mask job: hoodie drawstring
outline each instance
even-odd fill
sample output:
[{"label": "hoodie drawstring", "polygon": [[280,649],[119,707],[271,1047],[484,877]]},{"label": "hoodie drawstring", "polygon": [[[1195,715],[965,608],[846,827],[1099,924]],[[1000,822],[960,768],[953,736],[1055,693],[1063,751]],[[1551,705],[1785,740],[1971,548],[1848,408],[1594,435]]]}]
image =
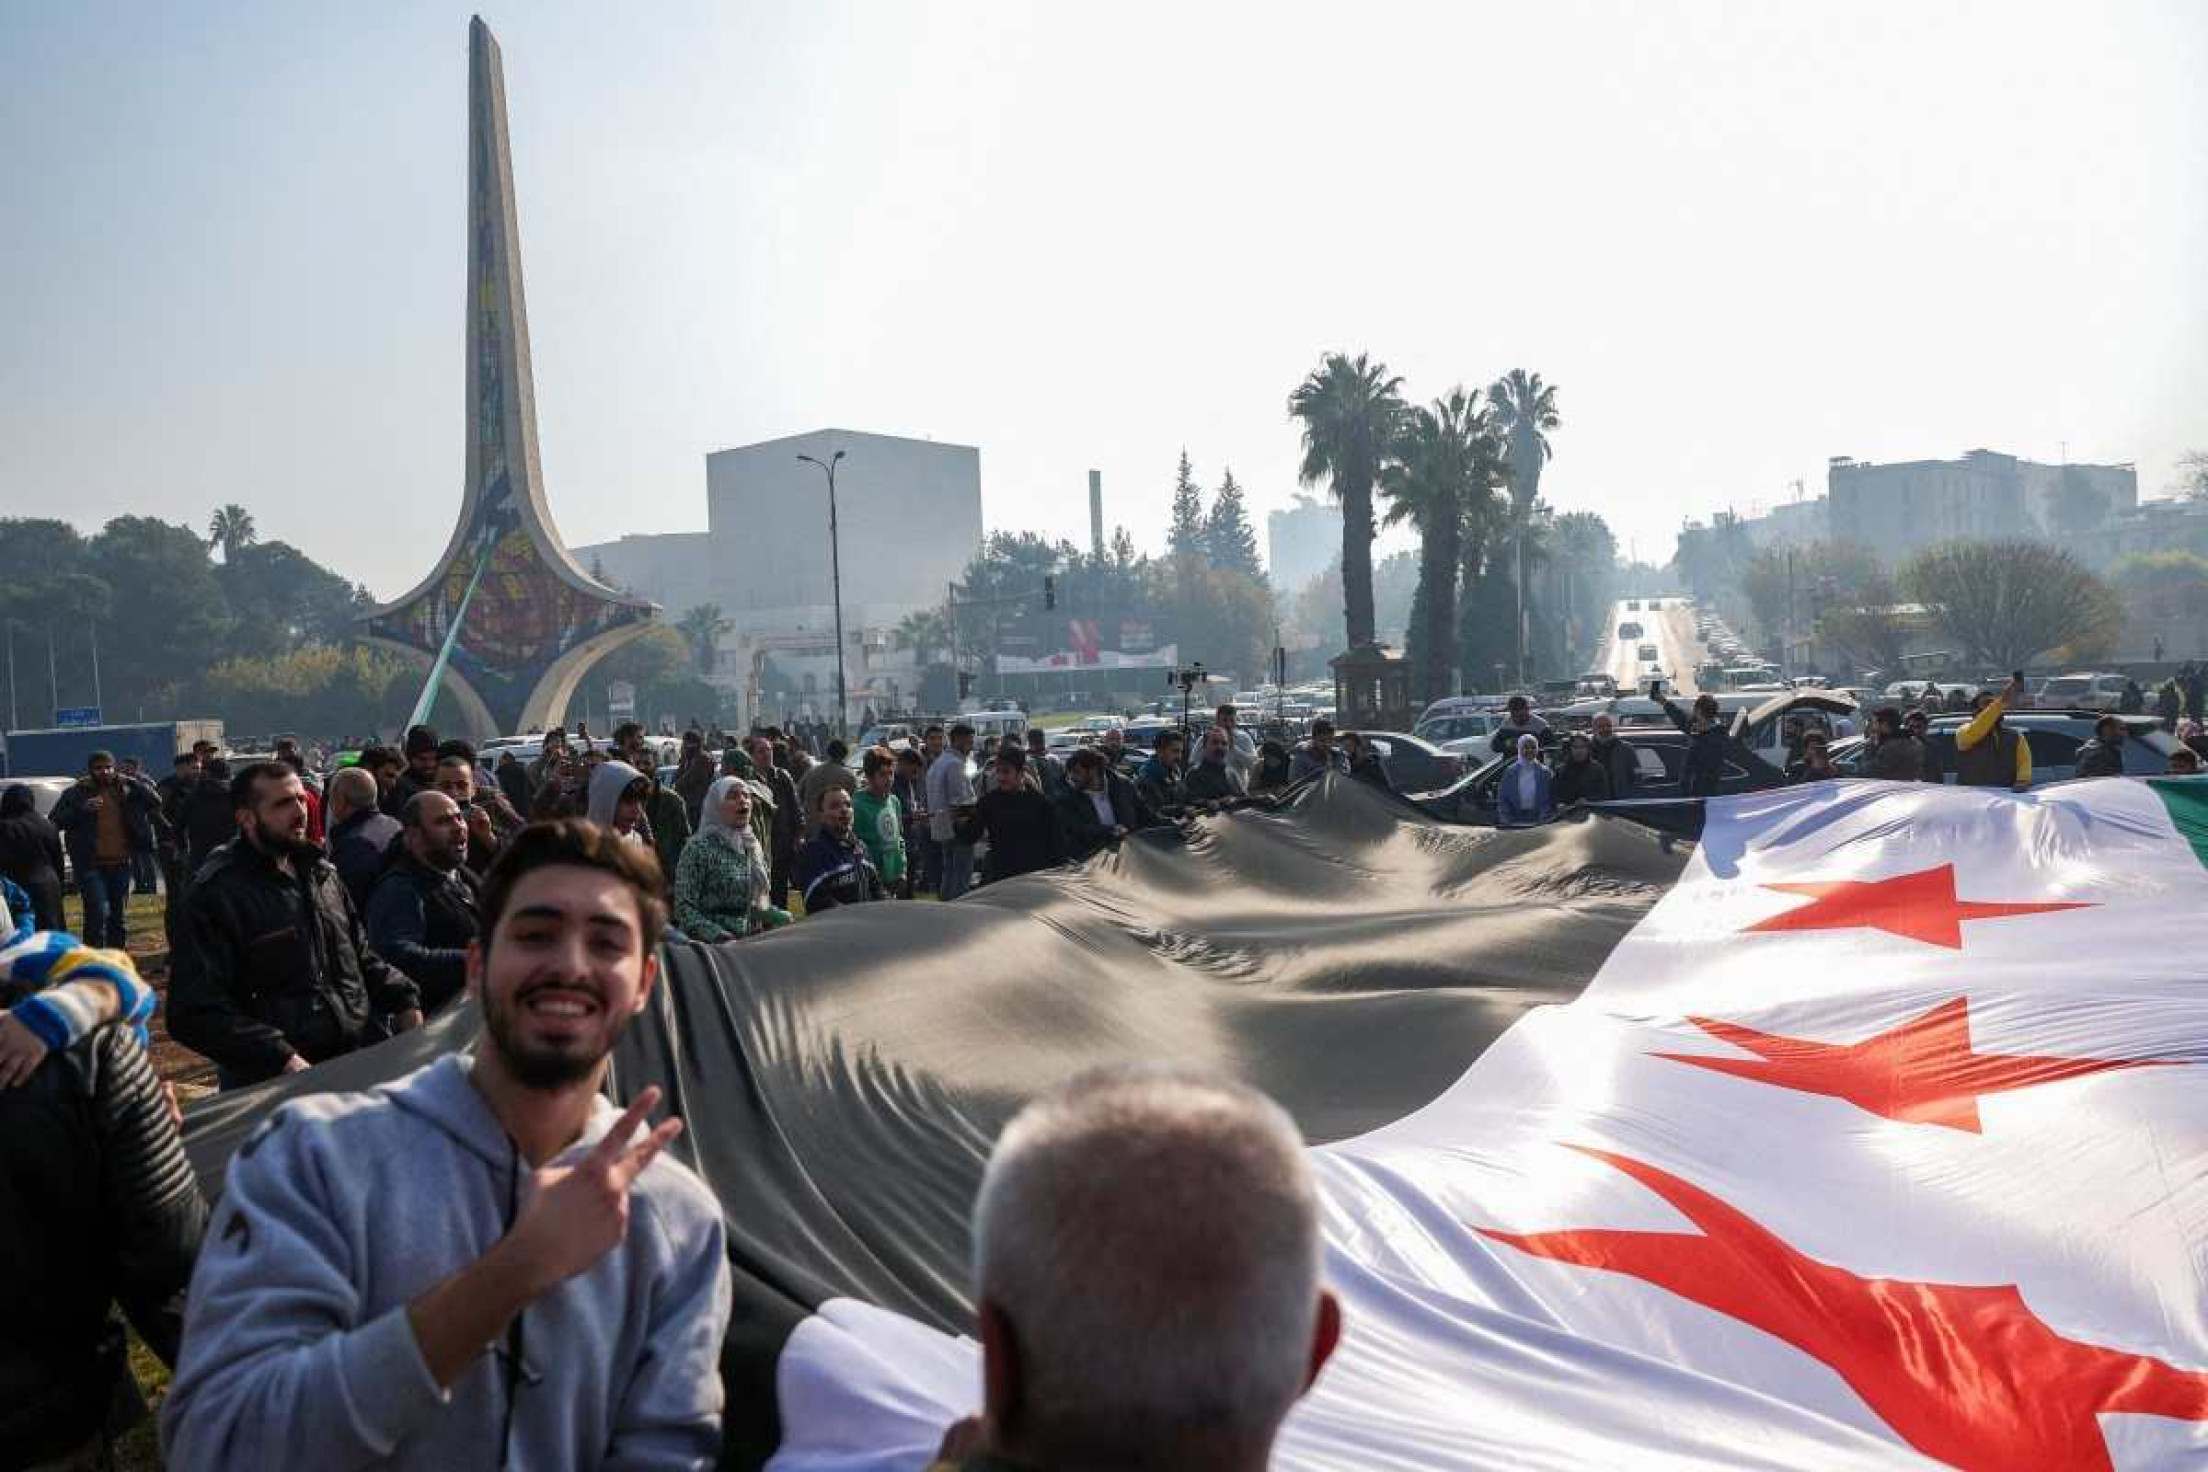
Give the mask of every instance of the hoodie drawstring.
[{"label": "hoodie drawstring", "polygon": [[[505,1404],[499,1463],[500,1468],[509,1467],[512,1429],[523,1373],[524,1331],[525,1310],[515,1313],[507,1332],[507,1351],[504,1375]],[[509,1172],[507,1197],[503,1232],[511,1233],[518,1210],[519,1154],[517,1145],[509,1134]]]}]

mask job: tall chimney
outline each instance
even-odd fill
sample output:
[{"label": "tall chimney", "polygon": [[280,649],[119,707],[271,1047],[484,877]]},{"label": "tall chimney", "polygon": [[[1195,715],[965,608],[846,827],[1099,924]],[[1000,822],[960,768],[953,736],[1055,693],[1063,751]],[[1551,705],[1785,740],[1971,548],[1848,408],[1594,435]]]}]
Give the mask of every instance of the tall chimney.
[{"label": "tall chimney", "polygon": [[1100,471],[1092,469],[1088,472],[1089,502],[1091,528],[1092,556],[1100,561],[1104,555],[1103,515]]}]

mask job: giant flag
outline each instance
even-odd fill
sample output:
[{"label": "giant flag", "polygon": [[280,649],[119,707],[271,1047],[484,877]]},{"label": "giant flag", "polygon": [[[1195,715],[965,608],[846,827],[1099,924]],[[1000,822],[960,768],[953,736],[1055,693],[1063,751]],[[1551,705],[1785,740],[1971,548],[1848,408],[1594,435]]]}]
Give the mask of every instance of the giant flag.
[{"label": "giant flag", "polygon": [[[727,1353],[730,1464],[805,1469],[916,1468],[979,1395],[966,1274],[966,1215],[991,1139],[1024,1100],[1081,1065],[1166,1057],[1229,1070],[1278,1096],[1304,1127],[1325,1200],[1329,1274],[1348,1311],[1343,1349],[1288,1424],[1275,1464],[1290,1468],[2163,1467],[2208,1458],[2208,1104],[2196,1072],[2208,1053],[2198,919],[2208,898],[2208,783],[2116,780],[2013,793],[1869,783],[1824,784],[1714,803],[1691,847],[1617,816],[1510,834],[1442,826],[1358,784],[1328,780],[1285,801],[1146,836],[1090,866],[995,885],[955,904],[848,909],[731,948],[671,947],[668,991],[616,1054],[615,1093],[660,1081],[689,1123],[690,1158],[726,1204],[738,1302]],[[306,1076],[317,1086],[363,1086],[467,1037],[468,1014]],[[211,1182],[238,1134],[300,1080],[204,1107],[190,1139]]]}]

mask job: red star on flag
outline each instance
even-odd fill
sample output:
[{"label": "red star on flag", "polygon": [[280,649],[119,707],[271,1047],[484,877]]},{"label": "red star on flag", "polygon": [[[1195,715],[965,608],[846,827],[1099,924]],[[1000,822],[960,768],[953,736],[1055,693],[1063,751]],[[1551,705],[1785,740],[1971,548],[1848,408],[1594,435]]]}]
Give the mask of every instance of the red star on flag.
[{"label": "red star on flag", "polygon": [[1780,893],[1810,897],[1814,901],[1748,926],[1743,934],[1870,927],[1904,938],[1954,949],[1962,949],[1962,923],[2089,907],[2086,902],[1996,903],[1957,899],[1953,864],[1944,864],[1933,868],[1869,881],[1850,880],[1764,884],[1760,887]]},{"label": "red star on flag", "polygon": [[1852,1044],[1834,1044],[1768,1033],[1734,1023],[1700,1017],[1687,1019],[1709,1034],[1755,1055],[1752,1059],[1658,1052],[1654,1056],[1779,1087],[1834,1096],[1887,1119],[1980,1132],[1977,1097],[2108,1071],[2173,1064],[2171,1059],[2107,1059],[1979,1053],[1972,1049],[1967,998],[1956,998],[1892,1029]]},{"label": "red star on flag", "polygon": [[1583,1149],[1645,1185],[1701,1229],[1700,1234],[1599,1229],[1523,1234],[1481,1230],[1481,1235],[1539,1257],[1625,1274],[1758,1328],[1830,1366],[1900,1438],[1926,1455],[1970,1472],[2012,1472],[2019,1468],[2111,1469],[2097,1416],[2116,1411],[2208,1422],[2208,1372],[2178,1368],[2162,1360],[2065,1337],[2035,1315],[2013,1285],[1966,1286],[1863,1277],[1808,1257],[1729,1204],[1676,1176],[1622,1155]]}]

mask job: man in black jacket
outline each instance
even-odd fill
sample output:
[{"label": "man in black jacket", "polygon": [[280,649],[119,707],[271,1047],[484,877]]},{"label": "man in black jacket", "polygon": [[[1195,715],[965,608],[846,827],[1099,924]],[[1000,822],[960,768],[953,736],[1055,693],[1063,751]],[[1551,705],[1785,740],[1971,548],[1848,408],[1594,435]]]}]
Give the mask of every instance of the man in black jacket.
[{"label": "man in black jacket", "polygon": [[1039,790],[1026,784],[1027,754],[1020,746],[1007,742],[1000,746],[993,763],[994,785],[978,798],[970,817],[959,820],[957,830],[960,841],[979,844],[985,837],[988,844],[985,883],[1056,866],[1065,860],[1066,852],[1056,812]]},{"label": "man in black jacket", "polygon": [[402,823],[379,810],[379,787],[371,774],[357,766],[338,770],[329,781],[325,811],[327,823],[326,842],[330,857],[357,910],[365,912],[368,896],[384,869],[393,844],[402,832]]},{"label": "man in black jacket", "polygon": [[2094,739],[2081,744],[2076,755],[2075,775],[2080,778],[2124,775],[2124,750],[2127,734],[2124,722],[2115,714],[2103,714],[2096,723]]},{"label": "man in black jacket", "polygon": [[401,845],[373,889],[365,917],[367,940],[376,953],[417,982],[423,1013],[432,1015],[465,989],[467,946],[477,938],[480,927],[476,887],[466,863],[470,841],[466,820],[458,804],[448,795],[435,791],[416,794],[405,806]]},{"label": "man in black jacket", "polygon": [[[180,1143],[177,1126],[144,1050],[128,1025],[109,1022],[61,1052],[48,1053],[24,1083],[0,1089],[0,1257],[11,1269],[0,1277],[0,1467],[106,1466],[107,1442],[137,1400],[122,1327],[109,1312],[116,1302],[162,1362],[174,1364],[181,1334],[183,1297],[204,1231],[208,1209]],[[21,1000],[21,994],[0,989],[0,1005]]]},{"label": "man in black jacket", "polygon": [[1661,693],[1661,681],[1651,680],[1649,695],[1658,701],[1675,726],[1689,737],[1684,774],[1683,795],[1689,797],[1710,797],[1718,795],[1730,743],[1717,701],[1707,692],[1696,696],[1691,713]]},{"label": "man in black jacket", "polygon": [[333,866],[305,836],[305,796],[296,774],[281,764],[260,761],[240,770],[230,788],[239,836],[217,850],[198,874],[186,903],[181,944],[173,960],[168,1022],[173,1038],[213,1060],[226,1089],[297,1071],[380,1039],[374,1018],[387,1015],[401,1032],[421,1023],[420,994],[414,982],[369,949],[359,916]]},{"label": "man in black jacket", "polygon": [[1615,718],[1606,710],[1593,716],[1591,754],[1594,761],[1604,769],[1611,799],[1632,798],[1639,779],[1637,749],[1617,735]]},{"label": "man in black jacket", "polygon": [[1608,800],[1612,794],[1607,769],[1594,759],[1593,739],[1585,732],[1574,732],[1567,740],[1565,760],[1556,768],[1552,783],[1552,799],[1558,807]]},{"label": "man in black jacket", "polygon": [[1080,862],[1139,828],[1152,826],[1156,821],[1132,786],[1096,747],[1081,747],[1065,759],[1069,789],[1056,805],[1067,858]]}]

